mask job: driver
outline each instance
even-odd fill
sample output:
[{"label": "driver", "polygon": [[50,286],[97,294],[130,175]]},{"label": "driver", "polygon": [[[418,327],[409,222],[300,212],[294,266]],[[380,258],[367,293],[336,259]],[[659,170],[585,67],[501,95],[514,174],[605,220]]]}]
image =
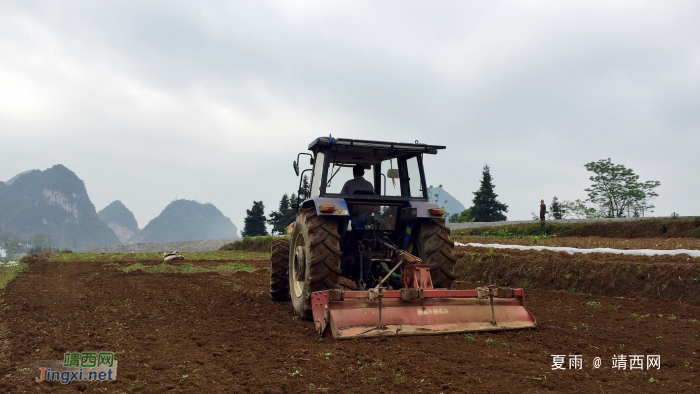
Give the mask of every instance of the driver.
[{"label": "driver", "polygon": [[374,188],[372,184],[368,181],[364,179],[364,166],[361,164],[356,164],[353,168],[353,173],[354,179],[348,180],[344,185],[341,191],[341,194],[354,194],[355,191],[363,191],[374,192]]}]

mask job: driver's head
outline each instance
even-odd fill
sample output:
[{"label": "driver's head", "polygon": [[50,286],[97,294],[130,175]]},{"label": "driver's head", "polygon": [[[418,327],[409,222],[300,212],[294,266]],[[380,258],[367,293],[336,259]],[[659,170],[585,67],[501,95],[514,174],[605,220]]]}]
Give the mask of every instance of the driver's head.
[{"label": "driver's head", "polygon": [[353,174],[355,177],[359,176],[363,176],[365,172],[364,167],[362,164],[356,164],[353,168]]}]

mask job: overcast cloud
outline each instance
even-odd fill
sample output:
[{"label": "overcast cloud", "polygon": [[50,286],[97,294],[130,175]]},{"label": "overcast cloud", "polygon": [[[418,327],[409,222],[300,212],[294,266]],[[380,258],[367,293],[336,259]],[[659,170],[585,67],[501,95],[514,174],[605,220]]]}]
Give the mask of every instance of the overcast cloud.
[{"label": "overcast cloud", "polygon": [[296,192],[297,181],[290,162],[316,137],[331,134],[338,137],[447,144],[448,149],[427,160],[428,184],[439,184],[469,207],[485,162],[490,165],[500,200],[510,206],[509,220],[526,220],[541,200],[584,198],[589,183],[584,163],[608,157],[635,170],[643,180],[660,180],[655,215],[700,215],[700,10],[699,1],[414,2],[410,1],[200,2],[85,1],[0,2],[0,180],[6,181],[19,172],[64,164],[83,180],[98,211],[117,198],[133,211],[142,228],[176,197],[212,202],[240,228],[253,200],[264,200],[268,212],[275,209],[283,192]]}]

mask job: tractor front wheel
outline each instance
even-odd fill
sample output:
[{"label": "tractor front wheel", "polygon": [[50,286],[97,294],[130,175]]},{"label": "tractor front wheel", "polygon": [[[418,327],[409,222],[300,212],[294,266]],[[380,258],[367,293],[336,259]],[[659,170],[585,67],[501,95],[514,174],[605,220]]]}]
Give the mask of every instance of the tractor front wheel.
[{"label": "tractor front wheel", "polygon": [[340,266],[340,238],[337,227],[337,222],[318,216],[314,207],[299,210],[292,235],[291,247],[289,251],[289,280],[290,294],[296,315],[304,319],[312,319],[311,292],[339,288],[339,278],[342,272]]}]

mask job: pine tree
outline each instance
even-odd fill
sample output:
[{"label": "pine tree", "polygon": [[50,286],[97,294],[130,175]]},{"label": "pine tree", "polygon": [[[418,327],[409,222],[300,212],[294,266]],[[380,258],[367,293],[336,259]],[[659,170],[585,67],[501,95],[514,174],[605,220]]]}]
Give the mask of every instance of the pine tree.
[{"label": "pine tree", "polygon": [[554,219],[562,219],[563,215],[562,213],[562,209],[561,205],[556,196],[554,196],[550,206],[551,213]]},{"label": "pine tree", "polygon": [[494,187],[490,173],[490,169],[488,165],[483,166],[483,177],[479,191],[473,193],[475,196],[473,200],[474,205],[471,209],[472,216],[474,217],[476,222],[485,222],[504,221],[508,218],[502,213],[508,211],[508,206],[502,203],[497,200],[498,195],[494,191]]},{"label": "pine tree", "polygon": [[[295,220],[295,210],[291,207],[291,203],[286,192],[280,201],[279,210],[271,213],[270,215],[269,223],[273,226],[272,233],[283,234],[286,232],[286,228]],[[291,200],[296,201],[296,195],[294,193]]]},{"label": "pine tree", "polygon": [[305,174],[302,179],[302,183],[301,188],[299,194],[299,202],[301,202],[309,198],[310,196],[310,186],[308,180],[308,178]]},{"label": "pine tree", "polygon": [[265,223],[268,221],[264,215],[264,205],[262,201],[254,201],[251,209],[247,210],[247,215],[244,221],[244,228],[241,235],[252,237],[262,235],[268,235]]},{"label": "pine tree", "polygon": [[294,207],[293,209],[294,204],[299,203],[297,196],[293,193],[290,198],[289,201],[290,208],[288,209],[286,217],[284,221],[285,224],[286,222],[285,228],[290,224],[296,220],[296,215],[297,211]]}]

